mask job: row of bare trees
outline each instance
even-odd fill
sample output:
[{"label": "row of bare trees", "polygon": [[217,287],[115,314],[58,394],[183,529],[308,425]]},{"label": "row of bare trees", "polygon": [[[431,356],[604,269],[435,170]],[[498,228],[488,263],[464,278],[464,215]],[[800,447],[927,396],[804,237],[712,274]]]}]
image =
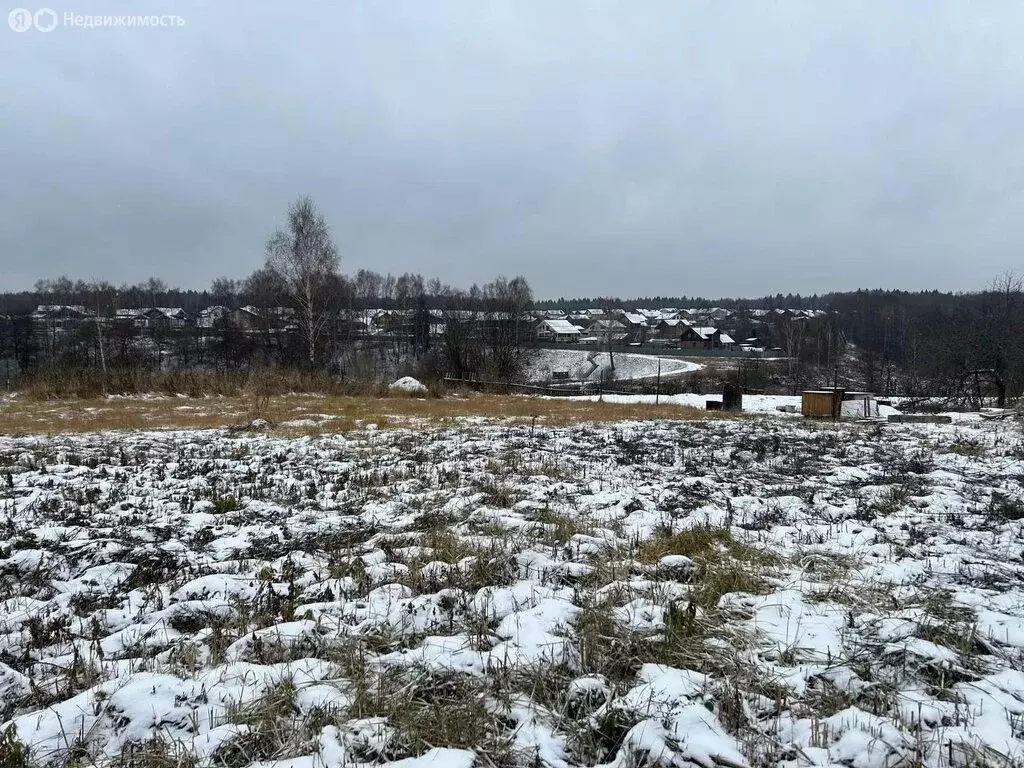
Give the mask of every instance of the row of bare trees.
[{"label": "row of bare trees", "polygon": [[[245,279],[217,278],[206,292],[172,290],[157,277],[119,289],[104,281],[73,281],[65,277],[37,282],[35,293],[0,297],[0,361],[21,370],[59,366],[70,368],[119,366],[190,367],[236,370],[259,365],[280,365],[327,372],[381,377],[405,370],[435,376],[515,378],[522,369],[534,339],[529,314],[534,299],[525,277],[500,278],[464,291],[417,274],[383,275],[365,269],[348,278],[340,272],[340,256],[324,216],[310,198],[302,197],[289,206],[283,226],[268,238],[262,264]],[[129,320],[114,320],[115,309],[133,307],[180,307],[192,318],[186,326],[139,328]],[[246,305],[258,309],[256,322],[248,312],[244,328],[228,316],[212,325],[194,322],[201,310],[214,304],[234,309]],[[29,318],[37,304],[82,306],[89,312],[86,320]]]}]

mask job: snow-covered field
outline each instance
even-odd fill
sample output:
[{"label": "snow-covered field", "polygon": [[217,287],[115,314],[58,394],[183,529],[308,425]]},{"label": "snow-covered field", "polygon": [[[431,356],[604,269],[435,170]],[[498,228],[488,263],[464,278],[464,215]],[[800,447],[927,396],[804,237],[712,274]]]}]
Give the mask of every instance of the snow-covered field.
[{"label": "snow-covered field", "polygon": [[[630,380],[658,376],[659,357],[654,355],[615,352],[614,357],[614,370],[611,369],[611,359],[608,353],[584,349],[559,349],[543,348],[535,351],[527,372],[528,381],[546,382],[551,380],[553,372],[559,371],[568,372],[570,379],[574,381]],[[702,365],[670,357],[661,357],[661,376],[677,375],[698,370]]]},{"label": "snow-covered field", "polygon": [[1021,764],[1024,754],[1024,446],[1016,424],[904,425],[813,424],[792,418],[581,425],[558,429],[464,420],[455,427],[356,431],[343,436],[300,438],[204,431],[0,438],[0,731],[0,764],[281,766],[594,766],[918,766]]}]

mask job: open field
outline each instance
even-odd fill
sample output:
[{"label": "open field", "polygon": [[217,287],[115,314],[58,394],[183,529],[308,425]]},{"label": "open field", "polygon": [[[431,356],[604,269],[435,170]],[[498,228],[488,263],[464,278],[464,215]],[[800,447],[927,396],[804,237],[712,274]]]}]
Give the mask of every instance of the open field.
[{"label": "open field", "polygon": [[[947,426],[823,424],[769,417],[712,420],[678,407],[487,397],[462,400],[282,397],[266,406],[271,419],[299,424],[256,435],[192,428],[244,421],[250,413],[245,399],[97,401],[71,411],[66,404],[5,401],[0,427],[0,450],[0,766],[364,766],[401,762],[402,768],[490,766],[865,766],[1017,765],[1024,757],[1024,444],[1017,424],[973,422]],[[160,429],[113,431],[120,421]]]},{"label": "open field", "polygon": [[605,402],[478,394],[473,392],[440,398],[397,395],[388,397],[360,396],[275,395],[262,402],[244,396],[119,398],[42,401],[12,397],[0,400],[0,434],[47,434],[129,429],[207,429],[244,425],[258,417],[271,421],[278,430],[296,434],[338,433],[356,429],[452,424],[474,417],[559,426],[587,421],[608,422],[629,419],[640,420],[706,418],[702,409],[670,402],[656,408],[645,402]]}]

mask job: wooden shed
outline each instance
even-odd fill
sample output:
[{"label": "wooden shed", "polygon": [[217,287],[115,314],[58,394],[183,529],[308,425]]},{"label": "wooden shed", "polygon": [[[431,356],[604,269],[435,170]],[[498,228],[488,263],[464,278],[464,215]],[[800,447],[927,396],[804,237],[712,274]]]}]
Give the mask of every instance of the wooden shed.
[{"label": "wooden shed", "polygon": [[805,417],[820,418],[840,418],[842,407],[843,389],[830,389],[828,390],[806,391],[802,392],[801,411]]},{"label": "wooden shed", "polygon": [[847,418],[870,418],[879,416],[877,401],[873,393],[863,392],[848,392],[841,388],[813,391],[804,391],[802,395],[801,412],[805,417],[838,419]]}]

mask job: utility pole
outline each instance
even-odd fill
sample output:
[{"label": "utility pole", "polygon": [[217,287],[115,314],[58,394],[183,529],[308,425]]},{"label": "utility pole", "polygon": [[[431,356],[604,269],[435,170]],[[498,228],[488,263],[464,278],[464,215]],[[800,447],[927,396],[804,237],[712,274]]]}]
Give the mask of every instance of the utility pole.
[{"label": "utility pole", "polygon": [[838,325],[838,316],[833,310],[833,332],[835,339],[835,347],[833,363],[833,390],[838,390],[838,371],[841,354],[842,344],[842,337]]},{"label": "utility pole", "polygon": [[100,290],[97,284],[94,289],[96,298],[96,309],[95,320],[103,380],[103,392],[106,396],[107,371],[102,330],[102,324],[100,318],[101,305],[100,298]]},{"label": "utility pole", "polygon": [[658,361],[658,366],[656,382],[656,405],[660,404],[660,390],[661,368],[661,359],[659,356]]}]

